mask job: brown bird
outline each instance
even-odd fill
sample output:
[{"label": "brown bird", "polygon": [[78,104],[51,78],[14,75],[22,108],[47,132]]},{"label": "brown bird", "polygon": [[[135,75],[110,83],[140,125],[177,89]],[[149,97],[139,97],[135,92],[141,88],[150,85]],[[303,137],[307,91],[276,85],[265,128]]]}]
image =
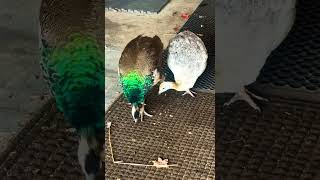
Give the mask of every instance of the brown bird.
[{"label": "brown bird", "polygon": [[163,44],[158,36],[154,36],[153,38],[140,35],[128,43],[123,51],[119,61],[119,67],[118,71],[120,79],[120,83],[123,89],[124,95],[129,102],[132,106],[132,117],[136,123],[139,117],[142,122],[144,114],[150,117],[153,116],[145,111],[145,97],[146,95],[152,87],[162,80],[162,76],[160,73],[160,69],[162,66],[161,56],[163,51]]}]

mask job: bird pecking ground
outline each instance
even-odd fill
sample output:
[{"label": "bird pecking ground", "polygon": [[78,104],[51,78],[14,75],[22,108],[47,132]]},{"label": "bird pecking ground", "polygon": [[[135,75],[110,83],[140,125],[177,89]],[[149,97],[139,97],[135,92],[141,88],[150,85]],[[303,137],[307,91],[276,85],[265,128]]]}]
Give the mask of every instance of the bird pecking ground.
[{"label": "bird pecking ground", "polygon": [[163,42],[165,47],[167,46],[169,39],[171,39],[184,24],[188,20],[182,17],[182,14],[187,14],[191,15],[196,8],[200,4],[201,0],[171,0],[162,10],[159,14],[151,15],[147,15],[122,12],[106,11],[105,14],[105,25],[106,31],[105,35],[106,43],[105,53],[106,85],[105,99],[106,103],[106,109],[110,106],[121,93],[121,89],[118,82],[118,62],[121,55],[122,51],[127,43],[138,35],[143,34],[149,36],[158,35]]}]

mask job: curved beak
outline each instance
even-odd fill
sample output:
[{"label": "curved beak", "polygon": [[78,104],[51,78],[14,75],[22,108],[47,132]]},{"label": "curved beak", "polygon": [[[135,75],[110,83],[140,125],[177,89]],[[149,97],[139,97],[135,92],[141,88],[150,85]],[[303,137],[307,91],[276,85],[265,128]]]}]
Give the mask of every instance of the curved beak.
[{"label": "curved beak", "polygon": [[158,93],[158,95],[162,94],[164,91],[159,90]]}]

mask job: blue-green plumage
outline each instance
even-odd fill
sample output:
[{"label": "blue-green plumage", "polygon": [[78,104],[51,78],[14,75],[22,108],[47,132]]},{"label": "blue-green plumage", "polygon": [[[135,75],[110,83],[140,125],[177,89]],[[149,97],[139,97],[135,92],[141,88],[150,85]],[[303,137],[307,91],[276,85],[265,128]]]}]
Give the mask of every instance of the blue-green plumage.
[{"label": "blue-green plumage", "polygon": [[138,105],[143,103],[145,99],[146,94],[150,91],[153,86],[154,82],[154,79],[152,75],[148,75],[144,76],[136,71],[132,71],[124,75],[120,75],[120,84],[122,87],[125,96],[129,102],[133,105],[138,106]]},{"label": "blue-green plumage", "polygon": [[58,109],[64,114],[66,120],[81,133],[88,133],[92,134],[96,129],[104,129],[104,89],[105,87],[104,82],[105,78],[104,71],[104,52],[103,50],[94,39],[89,36],[78,34],[72,34],[63,46],[57,47],[50,47],[44,42],[41,50],[42,52],[42,68],[51,90],[55,98]]}]

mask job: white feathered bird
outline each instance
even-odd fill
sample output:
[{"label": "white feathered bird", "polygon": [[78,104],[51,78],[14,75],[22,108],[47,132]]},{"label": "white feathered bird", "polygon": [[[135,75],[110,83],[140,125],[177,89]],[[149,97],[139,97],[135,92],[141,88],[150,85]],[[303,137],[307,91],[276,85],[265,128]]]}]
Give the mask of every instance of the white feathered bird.
[{"label": "white feathered bird", "polygon": [[194,85],[199,77],[206,69],[208,56],[206,48],[202,40],[195,34],[190,31],[183,31],[178,34],[172,39],[170,40],[168,48],[168,58],[167,60],[168,66],[174,75],[175,82],[164,82],[160,84],[159,90],[159,94],[160,94],[170,89],[173,89],[177,91],[186,91],[183,95],[190,94],[193,98],[195,93],[190,90]]},{"label": "white feathered bird", "polygon": [[256,110],[260,111],[260,108],[254,102],[251,97],[261,100],[267,100],[258,96],[247,90],[245,86],[253,83],[256,79],[267,58],[270,54],[285,38],[293,26],[295,17],[295,10],[296,0],[215,0],[215,20],[216,26],[215,32],[216,78],[216,82],[215,93],[236,93],[230,101],[224,104],[229,105],[236,101],[241,100],[245,101]]}]

